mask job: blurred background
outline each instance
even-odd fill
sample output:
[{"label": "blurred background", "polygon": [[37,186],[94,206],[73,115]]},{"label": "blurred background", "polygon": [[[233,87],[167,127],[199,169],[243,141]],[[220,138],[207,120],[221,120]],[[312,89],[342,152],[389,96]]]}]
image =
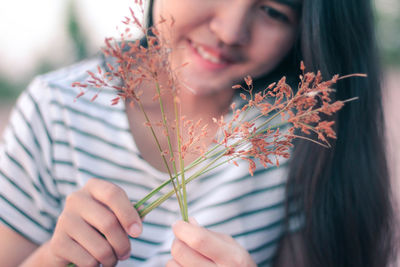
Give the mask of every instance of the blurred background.
[{"label": "blurred background", "polygon": [[120,0],[116,1],[104,0],[15,0],[11,1],[5,0],[0,0],[0,135],[7,122],[10,110],[21,91],[25,89],[34,76],[56,69],[98,54],[101,46],[103,46],[105,37],[119,37],[118,27],[125,29],[121,21],[130,14],[129,7],[135,8],[134,0]]},{"label": "blurred background", "polygon": [[[134,7],[134,0],[121,0],[115,1],[103,0],[76,0],[12,0],[14,1],[0,0],[0,134],[8,121],[9,112],[17,97],[35,75],[59,68],[88,57],[95,55],[103,44],[105,37],[119,36],[116,27],[123,25],[120,21],[130,13],[128,7]],[[375,0],[377,19],[378,38],[385,72],[385,106],[387,114],[388,133],[390,160],[394,177],[400,177],[400,158],[399,154],[400,142],[400,105],[395,102],[400,101],[400,0]]]}]

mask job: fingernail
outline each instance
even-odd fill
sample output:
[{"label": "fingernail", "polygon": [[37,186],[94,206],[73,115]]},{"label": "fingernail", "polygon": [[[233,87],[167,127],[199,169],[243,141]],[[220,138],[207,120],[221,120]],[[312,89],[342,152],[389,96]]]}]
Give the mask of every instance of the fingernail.
[{"label": "fingernail", "polygon": [[139,223],[133,223],[129,228],[128,232],[130,236],[136,237],[140,235],[142,231],[142,229]]},{"label": "fingernail", "polygon": [[130,250],[128,253],[123,256],[122,256],[120,260],[125,261],[123,260],[127,260],[130,256]]}]

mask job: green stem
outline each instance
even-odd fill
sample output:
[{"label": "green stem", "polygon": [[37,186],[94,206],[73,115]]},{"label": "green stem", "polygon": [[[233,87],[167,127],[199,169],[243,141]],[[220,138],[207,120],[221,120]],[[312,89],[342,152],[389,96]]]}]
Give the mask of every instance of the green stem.
[{"label": "green stem", "polygon": [[[168,126],[164,109],[164,107],[161,95],[160,85],[159,84],[156,76],[154,76],[155,83],[158,96],[159,102],[162,118],[163,126],[166,132],[167,141],[170,154],[170,155],[172,159],[172,164],[175,175],[175,179],[177,180],[178,184],[180,183],[178,178],[176,164],[173,150],[169,132]],[[185,209],[182,200],[183,197],[181,191],[174,185],[174,190],[176,193],[182,216],[182,219],[185,220]]]},{"label": "green stem", "polygon": [[175,95],[173,92],[173,94],[174,100],[173,98],[175,116],[176,126],[176,132],[178,145],[179,153],[179,158],[181,173],[180,171],[182,184],[183,204],[182,202],[184,214],[182,214],[183,216],[183,220],[187,222],[188,222],[188,212],[187,197],[186,184],[185,179],[184,162],[182,152],[181,134],[180,125],[180,121],[179,114],[177,106],[175,99]]},{"label": "green stem", "polygon": [[165,157],[162,153],[163,152],[161,146],[153,128],[149,118],[142,105],[140,101],[138,101],[139,106],[141,110],[145,117],[145,119],[148,124],[152,134],[153,138],[154,138],[158,148],[161,154],[162,158],[167,170],[170,177],[172,177],[172,174],[170,170],[169,166]]},{"label": "green stem", "polygon": [[171,182],[171,179],[169,179],[164,182],[156,188],[154,189],[148,194],[143,198],[134,204],[134,207],[137,209],[139,209],[145,202],[151,198],[163,188]]},{"label": "green stem", "polygon": [[[174,191],[172,190],[170,191],[151,203],[147,207],[142,210],[139,211],[139,216],[143,217],[166,200],[173,195]],[[209,167],[222,157],[224,156],[223,152],[221,155],[214,159],[208,164],[194,174],[185,181],[186,184],[197,178],[205,172],[207,172]],[[179,188],[183,185],[179,184],[178,186]]]},{"label": "green stem", "polygon": [[[173,161],[173,165],[175,174],[175,176],[172,176],[169,166],[166,160],[164,155],[160,144],[155,134],[151,124],[150,125],[151,129],[154,137],[158,146],[165,165],[168,171],[169,176],[170,178],[170,182],[173,184],[174,190],[176,194],[181,211],[182,211],[181,198],[178,191],[174,181],[174,178],[179,182],[177,175],[176,167],[175,165],[175,161]],[[153,77],[156,82],[156,89],[159,97],[160,105],[164,126],[167,132],[167,138],[172,159],[173,158],[174,160],[171,144],[169,137],[168,131],[168,127],[166,126],[165,115],[162,103],[160,89],[158,82],[157,77]],[[148,31],[145,31],[145,37],[148,44],[149,42],[149,38]],[[147,115],[144,111],[143,107],[141,107],[142,110],[145,115],[147,121],[150,123],[150,121],[147,116]],[[148,198],[152,197],[157,191],[153,192],[155,190],[153,190],[152,195],[148,196]],[[157,53],[159,53],[158,50]],[[143,204],[145,200],[144,199]]]}]

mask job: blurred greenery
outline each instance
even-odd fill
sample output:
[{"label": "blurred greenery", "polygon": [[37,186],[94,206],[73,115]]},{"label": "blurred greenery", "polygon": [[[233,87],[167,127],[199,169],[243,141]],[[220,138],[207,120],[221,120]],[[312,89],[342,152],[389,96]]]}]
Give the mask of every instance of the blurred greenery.
[{"label": "blurred greenery", "polygon": [[87,42],[87,39],[84,33],[81,29],[81,26],[77,18],[76,11],[76,4],[75,0],[71,0],[69,3],[68,10],[67,9],[68,15],[68,19],[67,24],[68,30],[68,34],[72,43],[74,47],[75,55],[76,53],[75,58],[78,60],[85,58],[88,56]]},{"label": "blurred greenery", "polygon": [[[73,48],[74,53],[71,57],[78,61],[88,56],[87,39],[83,31],[77,16],[77,13],[75,0],[70,0],[67,6],[67,19],[66,23],[67,31],[68,36]],[[0,102],[11,102],[15,100],[22,90],[24,90],[30,81],[33,77],[27,77],[23,80],[16,82],[11,81],[5,76],[0,73]],[[32,75],[37,75],[41,74],[46,73],[62,66],[55,65],[45,58],[42,58],[38,63],[36,69],[34,70]]]},{"label": "blurred greenery", "polygon": [[378,13],[378,41],[382,52],[383,62],[386,66],[400,67],[400,10],[398,10],[397,13],[389,14],[383,13],[385,12]]},{"label": "blurred greenery", "polygon": [[1,102],[6,102],[7,100],[11,100],[15,98],[18,95],[22,88],[24,88],[24,84],[23,83],[19,84],[10,82],[5,76],[1,75],[0,76],[0,96]]},{"label": "blurred greenery", "polygon": [[[1,103],[14,101],[21,92],[21,91],[25,89],[29,83],[31,81],[32,77],[27,77],[24,79],[17,82],[13,82],[11,81],[5,76],[0,74],[0,101]],[[43,59],[37,66],[35,71],[35,75],[46,73],[52,70],[54,70],[55,66],[51,63],[45,59]]]}]

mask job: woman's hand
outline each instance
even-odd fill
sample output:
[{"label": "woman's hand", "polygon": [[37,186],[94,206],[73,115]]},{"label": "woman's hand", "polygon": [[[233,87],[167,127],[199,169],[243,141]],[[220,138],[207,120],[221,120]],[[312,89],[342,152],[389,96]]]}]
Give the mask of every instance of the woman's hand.
[{"label": "woman's hand", "polygon": [[133,207],[126,194],[121,188],[111,183],[101,180],[91,178],[83,188],[67,197],[65,207],[59,218],[53,235],[47,247],[46,252],[50,254],[51,261],[55,263],[50,266],[61,266],[65,267],[68,263],[73,263],[78,266],[97,266],[101,264],[104,266],[115,266],[118,260],[126,260],[130,255],[130,244],[128,236],[137,237],[141,234],[142,228],[141,220],[137,212]]},{"label": "woman's hand", "polygon": [[179,221],[173,225],[173,230],[176,237],[173,243],[171,250],[172,259],[167,263],[167,267],[195,267],[197,266],[202,267],[215,266],[244,267],[257,266],[254,262],[247,251],[242,247],[230,236],[208,230],[198,225],[194,219],[190,219],[190,223]]}]

